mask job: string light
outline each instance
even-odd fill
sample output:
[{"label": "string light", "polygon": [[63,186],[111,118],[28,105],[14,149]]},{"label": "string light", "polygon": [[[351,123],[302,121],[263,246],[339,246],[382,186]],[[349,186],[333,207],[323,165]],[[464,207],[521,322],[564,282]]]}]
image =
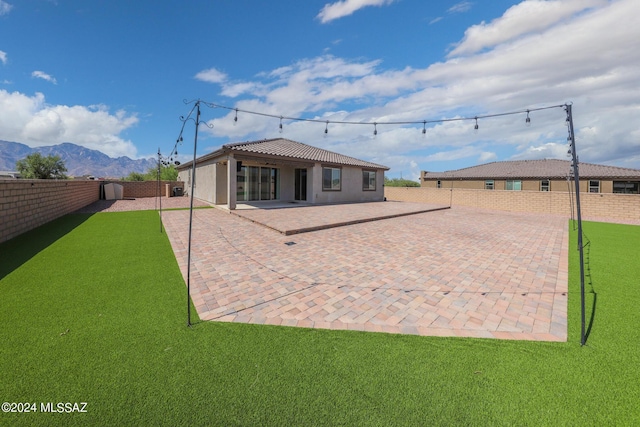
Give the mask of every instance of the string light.
[{"label": "string light", "polygon": [[376,122],[372,123],[374,124],[374,130],[373,134],[375,138],[376,137],[378,132],[377,131],[377,124]]},{"label": "string light", "polygon": [[[324,119],[316,119],[278,115],[242,109],[198,100],[200,103],[212,108],[220,108],[234,111],[234,125],[237,121],[238,113],[241,112],[248,114],[280,119],[279,132],[283,132],[282,120],[284,120],[325,123],[325,134],[328,133],[328,123],[354,125],[374,125],[374,136],[377,135],[376,124],[391,125],[410,125],[423,124],[423,134],[426,134],[426,124],[475,120],[474,131],[479,130],[478,119],[491,118],[520,114],[526,114],[525,124],[529,126],[531,122],[530,116],[530,112],[566,107],[567,104],[561,104],[502,113],[452,118],[415,121],[399,121],[377,122],[351,121],[342,121],[340,120],[332,121]],[[569,126],[569,117],[565,123]],[[184,117],[180,118],[184,121]]]},{"label": "string light", "polygon": [[324,137],[326,138],[328,134],[328,126],[329,122],[327,119],[326,124],[324,132]]},{"label": "string light", "polygon": [[238,121],[238,109],[236,108],[235,110],[234,125],[236,125]]},{"label": "string light", "polygon": [[475,120],[474,133],[477,133],[479,128],[478,122],[478,118],[476,115]]}]

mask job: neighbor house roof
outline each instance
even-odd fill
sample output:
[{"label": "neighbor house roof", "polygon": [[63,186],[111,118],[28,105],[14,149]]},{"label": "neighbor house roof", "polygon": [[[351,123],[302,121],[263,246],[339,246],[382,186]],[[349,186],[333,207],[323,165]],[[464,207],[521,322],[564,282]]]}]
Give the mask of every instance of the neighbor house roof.
[{"label": "neighbor house roof", "polygon": [[[432,172],[422,171],[422,180],[459,179],[463,180],[484,179],[549,179],[556,178],[563,179],[567,177],[572,169],[571,161],[554,159],[545,159],[541,160],[527,160],[494,162],[466,168],[443,172]],[[620,179],[640,179],[640,170],[586,163],[579,163],[579,178]]]},{"label": "neighbor house roof", "polygon": [[[358,159],[287,139],[281,138],[269,139],[248,142],[242,142],[223,145],[220,149],[210,154],[203,156],[196,160],[197,163],[213,158],[230,153],[245,154],[256,156],[277,157],[294,161],[309,161],[327,164],[351,166],[367,168],[389,170],[387,166],[382,165]],[[180,166],[180,170],[191,164],[191,161]]]}]

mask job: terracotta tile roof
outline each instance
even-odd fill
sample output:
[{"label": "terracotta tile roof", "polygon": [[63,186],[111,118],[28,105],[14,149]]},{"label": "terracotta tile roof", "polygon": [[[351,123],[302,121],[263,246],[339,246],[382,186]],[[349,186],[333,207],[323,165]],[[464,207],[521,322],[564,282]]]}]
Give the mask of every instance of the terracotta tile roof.
[{"label": "terracotta tile roof", "polygon": [[287,139],[280,138],[229,144],[221,146],[223,150],[228,151],[248,153],[282,157],[292,159],[318,162],[335,165],[343,165],[388,170],[388,167],[378,164],[358,159]]},{"label": "terracotta tile roof", "polygon": [[[431,172],[423,171],[422,178],[427,180],[440,179],[527,179],[554,178],[566,178],[572,168],[570,160],[544,159],[542,160],[530,160],[494,162],[466,168],[443,172]],[[640,170],[586,163],[579,163],[579,170],[580,178],[640,179]]]}]

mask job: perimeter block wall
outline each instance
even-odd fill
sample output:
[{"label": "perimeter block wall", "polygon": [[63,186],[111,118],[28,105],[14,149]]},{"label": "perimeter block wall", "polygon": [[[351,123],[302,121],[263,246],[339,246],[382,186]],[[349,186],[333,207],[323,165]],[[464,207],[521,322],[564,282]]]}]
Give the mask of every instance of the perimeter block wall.
[{"label": "perimeter block wall", "polygon": [[[466,206],[505,211],[554,214],[571,216],[571,207],[575,200],[575,195],[568,192],[552,191],[513,191],[477,189],[412,187],[385,187],[385,196],[388,200],[453,205]],[[640,216],[640,196],[632,194],[592,193],[580,193],[582,217],[586,219],[591,218],[603,218],[619,220],[638,220]]]},{"label": "perimeter block wall", "polygon": [[0,243],[64,215],[75,211],[98,200],[100,181],[48,180],[21,180],[0,180]]},{"label": "perimeter block wall", "polygon": [[0,181],[0,243],[12,238],[64,215],[75,211],[100,199],[100,185],[111,182],[123,185],[123,197],[130,198],[156,197],[159,189],[162,196],[172,195],[175,187],[184,187],[184,183],[179,181],[162,181],[159,188],[157,181],[144,181],[140,182],[122,181],[70,180],[42,180],[9,179]]},{"label": "perimeter block wall", "polygon": [[[167,197],[171,197],[173,194],[173,188],[180,187],[184,189],[184,182],[178,181],[161,181],[159,187],[157,181],[130,181],[108,180],[103,181],[99,181],[105,184],[110,183],[118,184],[123,186],[123,198],[134,198],[157,197],[159,190],[160,196]],[[169,192],[167,195],[167,185],[169,185]]]}]

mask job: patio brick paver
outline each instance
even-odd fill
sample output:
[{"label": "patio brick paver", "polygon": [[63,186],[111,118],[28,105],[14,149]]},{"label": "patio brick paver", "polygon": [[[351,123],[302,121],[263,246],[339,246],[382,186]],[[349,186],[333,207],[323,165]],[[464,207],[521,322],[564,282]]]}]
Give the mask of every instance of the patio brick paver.
[{"label": "patio brick paver", "polygon": [[[425,335],[556,341],[567,341],[567,276],[568,219],[555,216],[499,212],[453,206],[448,209],[291,235],[285,235],[218,209],[194,210],[191,277],[191,295],[201,319],[221,321]],[[316,206],[252,212],[252,221],[260,222],[260,212],[272,223],[308,225],[310,212],[337,221],[359,205],[341,205],[332,210],[313,212]],[[186,279],[188,211],[163,212],[163,221],[181,270]],[[383,210],[387,206],[399,207],[389,202],[377,205]]]}]

